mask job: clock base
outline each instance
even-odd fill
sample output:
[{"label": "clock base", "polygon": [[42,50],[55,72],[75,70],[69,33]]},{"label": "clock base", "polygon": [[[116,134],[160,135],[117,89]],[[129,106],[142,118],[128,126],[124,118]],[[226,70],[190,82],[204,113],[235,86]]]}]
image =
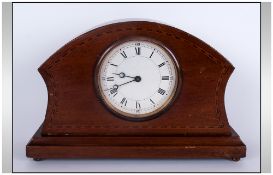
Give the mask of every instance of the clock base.
[{"label": "clock base", "polygon": [[237,161],[246,156],[246,146],[240,139],[237,133],[232,129],[232,135],[230,136],[172,136],[146,136],[148,137],[140,136],[99,136],[41,136],[41,127],[34,135],[27,145],[26,148],[26,156],[32,158],[35,160],[62,158],[223,158],[235,161]]}]

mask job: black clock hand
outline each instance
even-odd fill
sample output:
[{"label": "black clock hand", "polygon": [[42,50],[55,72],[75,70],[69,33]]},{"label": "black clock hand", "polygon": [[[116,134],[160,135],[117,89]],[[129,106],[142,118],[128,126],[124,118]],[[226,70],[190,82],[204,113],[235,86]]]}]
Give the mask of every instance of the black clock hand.
[{"label": "black clock hand", "polygon": [[135,76],[133,80],[132,80],[119,85],[118,86],[118,87],[132,82],[134,81],[139,82],[141,81],[141,77],[140,76],[136,76],[136,78]]},{"label": "black clock hand", "polygon": [[116,91],[119,87],[132,82],[134,81],[139,82],[141,81],[141,77],[140,76],[136,76],[136,78],[135,76],[133,80],[132,80],[119,85],[115,85],[117,84],[113,85],[113,88],[107,89],[104,91],[115,89]]},{"label": "black clock hand", "polygon": [[115,85],[117,84],[113,85],[113,87],[108,89],[103,90],[105,91],[112,90],[113,89],[117,90],[119,86],[120,85]]},{"label": "black clock hand", "polygon": [[128,76],[124,73],[123,72],[119,73],[118,74],[116,73],[112,73],[115,75],[119,75],[120,78],[128,77],[131,78],[136,78],[134,77]]},{"label": "black clock hand", "polygon": [[117,86],[119,87],[126,84],[130,83],[137,80],[134,79],[132,80],[119,85]]},{"label": "black clock hand", "polygon": [[113,88],[107,89],[104,91],[115,89],[117,90],[120,86],[130,83],[134,81],[135,81],[135,79],[130,81],[129,81],[119,85],[114,84],[116,85],[113,85]]},{"label": "black clock hand", "polygon": [[135,79],[130,81],[129,81],[119,85],[114,84],[116,85],[113,85],[113,87],[105,90],[105,91],[115,89],[116,90],[121,86],[132,82],[136,80]]}]

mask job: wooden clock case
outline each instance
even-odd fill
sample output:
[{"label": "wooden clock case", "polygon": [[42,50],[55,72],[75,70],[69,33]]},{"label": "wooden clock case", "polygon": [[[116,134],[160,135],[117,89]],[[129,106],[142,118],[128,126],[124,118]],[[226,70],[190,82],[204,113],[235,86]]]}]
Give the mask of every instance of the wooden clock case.
[{"label": "wooden clock case", "polygon": [[[48,89],[48,105],[44,122],[40,127],[26,146],[26,155],[37,160],[48,158],[225,158],[235,160],[245,157],[246,147],[237,134],[228,123],[224,103],[224,93],[227,82],[234,68],[223,56],[204,42],[185,32],[169,26],[157,23],[144,21],[132,21],[128,22],[116,23],[94,29],[72,40],[51,56],[39,69]],[[101,57],[109,47],[115,43],[130,37],[137,37],[148,38],[159,42],[173,53],[179,64],[182,81],[178,94],[171,106],[158,116],[150,120],[140,121],[133,121],[125,120],[108,110],[99,97],[95,84],[96,66]]]}]

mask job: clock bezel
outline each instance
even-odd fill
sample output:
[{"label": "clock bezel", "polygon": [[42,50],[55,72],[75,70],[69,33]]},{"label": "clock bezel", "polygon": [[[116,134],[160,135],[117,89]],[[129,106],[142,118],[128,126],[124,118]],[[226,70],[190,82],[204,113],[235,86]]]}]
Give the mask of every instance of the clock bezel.
[{"label": "clock bezel", "polygon": [[[155,39],[147,37],[139,36],[131,36],[120,40],[113,43],[109,46],[107,48],[101,55],[96,65],[95,72],[95,79],[94,77],[95,83],[95,88],[97,92],[98,93],[96,93],[99,99],[102,103],[105,108],[119,118],[124,119],[130,121],[145,121],[153,119],[158,117],[169,109],[174,102],[176,98],[180,92],[182,81],[182,72],[180,68],[179,64],[174,54],[166,45],[159,41]],[[160,107],[154,111],[144,114],[133,114],[127,113],[118,109],[114,106],[105,98],[104,97],[102,88],[101,90],[100,81],[100,72],[102,65],[103,61],[110,52],[114,49],[120,45],[131,41],[140,41],[149,42],[156,45],[166,52],[164,53],[166,53],[170,58],[174,66],[176,75],[174,89],[172,93],[169,97],[167,101]]]}]

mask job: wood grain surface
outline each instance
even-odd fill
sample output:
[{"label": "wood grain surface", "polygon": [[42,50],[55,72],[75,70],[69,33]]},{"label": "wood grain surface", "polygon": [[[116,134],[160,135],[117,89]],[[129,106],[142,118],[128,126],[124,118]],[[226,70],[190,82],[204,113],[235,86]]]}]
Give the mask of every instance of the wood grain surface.
[{"label": "wood grain surface", "polygon": [[[45,119],[40,129],[32,139],[27,146],[27,156],[37,158],[74,157],[180,157],[221,157],[238,159],[245,156],[246,149],[239,137],[230,126],[227,119],[224,103],[224,95],[227,82],[234,68],[224,57],[211,47],[197,38],[181,30],[162,24],[144,21],[131,21],[111,24],[90,31],[76,38],[68,43],[51,56],[39,69],[48,89],[48,104]],[[174,54],[181,70],[182,83],[177,96],[171,107],[154,119],[146,121],[136,122],[125,120],[118,117],[105,107],[98,95],[95,83],[95,68],[103,53],[113,44],[130,37],[144,37],[160,42]]]},{"label": "wood grain surface", "polygon": [[[67,44],[50,57],[39,69],[46,83],[48,91],[48,106],[42,133],[45,135],[67,134],[80,135],[113,135],[122,134],[126,135],[169,134],[224,134],[229,135],[230,131],[224,106],[224,92],[227,81],[234,68],[225,58],[205,43],[183,31],[162,24],[147,22],[125,22],[108,25],[88,32],[78,37]],[[98,96],[94,85],[95,77],[94,70],[98,61],[107,48],[114,43],[122,39],[133,36],[144,37],[156,40],[164,44],[175,56],[181,68],[183,76],[183,82],[179,94],[171,108],[153,120],[141,122],[132,122],[120,119],[112,113],[103,105]]]}]

